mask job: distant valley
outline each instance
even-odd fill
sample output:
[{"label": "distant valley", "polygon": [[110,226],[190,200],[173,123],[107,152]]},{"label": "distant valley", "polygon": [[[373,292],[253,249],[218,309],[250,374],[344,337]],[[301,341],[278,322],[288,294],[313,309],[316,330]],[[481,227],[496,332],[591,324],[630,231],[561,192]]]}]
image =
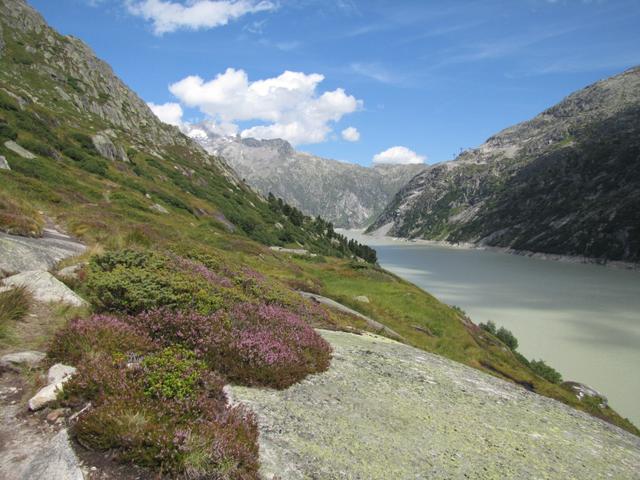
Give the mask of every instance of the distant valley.
[{"label": "distant valley", "polygon": [[332,222],[338,227],[352,228],[365,226],[376,218],[399,190],[417,174],[425,170],[426,166],[421,164],[401,165],[380,164],[370,168],[320,157],[297,151],[287,142],[281,139],[259,140],[251,138],[225,137],[208,132],[205,125],[193,125],[186,131],[211,154],[224,158],[248,184],[266,196],[270,192],[308,215],[320,216]]}]

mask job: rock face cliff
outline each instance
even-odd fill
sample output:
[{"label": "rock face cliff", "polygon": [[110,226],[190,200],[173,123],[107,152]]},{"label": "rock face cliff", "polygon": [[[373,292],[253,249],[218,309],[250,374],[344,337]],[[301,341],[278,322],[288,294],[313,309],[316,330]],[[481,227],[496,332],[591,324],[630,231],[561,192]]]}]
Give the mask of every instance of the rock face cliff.
[{"label": "rock face cliff", "polygon": [[414,176],[425,169],[425,165],[377,165],[372,168],[323,158],[297,151],[287,142],[281,139],[259,140],[249,138],[223,137],[208,133],[198,125],[191,128],[199,133],[193,137],[210,153],[225,159],[247,183],[266,196],[270,192],[309,215],[320,216],[332,222],[339,227],[363,227],[379,214],[398,191],[403,186]]},{"label": "rock face cliff", "polygon": [[543,253],[582,256],[605,260],[640,261],[640,66],[614,77],[601,81],[575,93],[531,120],[509,128],[490,138],[480,147],[464,152],[455,160],[433,166],[415,177],[400,191],[371,226],[369,232],[380,230],[395,236],[475,243]]},{"label": "rock face cliff", "polygon": [[[95,56],[89,47],[80,40],[71,36],[62,36],[47,26],[43,18],[23,0],[0,0],[0,58],[3,62],[3,67],[0,71],[0,91],[17,102],[22,111],[27,107],[44,107],[61,116],[56,126],[75,116],[75,125],[69,126],[78,128],[91,127],[96,131],[92,139],[95,147],[105,159],[129,161],[123,146],[131,146],[146,150],[151,154],[159,157],[166,153],[164,149],[186,149],[193,159],[210,166],[224,175],[233,182],[237,181],[232,170],[220,159],[213,158],[177,129],[159,121],[146,104],[116,76],[110,66]],[[108,127],[100,131],[99,126]]]},{"label": "rock face cliff", "polygon": [[455,479],[600,478],[637,479],[640,459],[640,439],[587,415],[476,370],[382,337],[335,332],[322,332],[335,351],[332,365],[326,373],[312,376],[284,391],[230,387],[233,400],[249,405],[259,418],[261,472],[264,478],[303,479]]}]

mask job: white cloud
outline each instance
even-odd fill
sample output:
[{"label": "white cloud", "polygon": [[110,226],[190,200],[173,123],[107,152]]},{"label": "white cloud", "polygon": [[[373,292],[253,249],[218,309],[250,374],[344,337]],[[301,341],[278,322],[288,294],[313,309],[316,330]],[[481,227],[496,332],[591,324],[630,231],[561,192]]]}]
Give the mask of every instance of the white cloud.
[{"label": "white cloud", "polygon": [[180,126],[184,123],[182,121],[183,111],[181,107],[178,103],[169,103],[161,104],[149,103],[147,104],[152,111],[159,119],[165,123],[176,126]]},{"label": "white cloud", "polygon": [[349,127],[345,129],[341,132],[341,134],[343,139],[350,142],[355,142],[359,141],[360,137],[360,132],[354,127]]},{"label": "white cloud", "polygon": [[426,156],[419,155],[415,152],[403,146],[395,146],[375,155],[373,159],[374,164],[421,164],[425,162],[427,158]]},{"label": "white cloud", "polygon": [[169,0],[126,0],[126,5],[129,13],[143,18],[153,23],[153,27],[155,35],[161,35],[181,29],[194,30],[209,29],[225,25],[231,21],[239,18],[247,14],[273,10],[278,7],[274,2],[267,0],[190,0],[185,4]]},{"label": "white cloud", "polygon": [[340,88],[319,94],[316,87],[324,80],[324,75],[287,71],[276,77],[250,82],[245,71],[230,68],[208,82],[197,76],[190,76],[170,86],[170,90],[185,106],[197,108],[213,122],[226,128],[237,127],[237,122],[248,121],[263,123],[241,131],[243,137],[270,138],[283,138],[294,144],[318,143],[324,141],[332,130],[332,123],[338,121],[345,115],[356,111],[363,103]]}]

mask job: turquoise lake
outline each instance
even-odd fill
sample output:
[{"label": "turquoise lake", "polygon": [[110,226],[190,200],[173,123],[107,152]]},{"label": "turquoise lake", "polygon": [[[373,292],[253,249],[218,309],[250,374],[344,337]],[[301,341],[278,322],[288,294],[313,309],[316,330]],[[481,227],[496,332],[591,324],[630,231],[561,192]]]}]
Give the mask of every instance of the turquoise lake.
[{"label": "turquoise lake", "polygon": [[640,272],[586,264],[580,264],[538,259],[493,251],[466,249],[363,236],[358,231],[341,231],[348,236],[377,249],[380,265],[428,291],[446,303],[463,308],[476,324],[490,320],[511,330],[519,340],[519,351],[530,359],[542,359],[559,371],[565,380],[575,380],[589,385],[605,394],[613,408],[633,421],[636,426],[640,425]]}]

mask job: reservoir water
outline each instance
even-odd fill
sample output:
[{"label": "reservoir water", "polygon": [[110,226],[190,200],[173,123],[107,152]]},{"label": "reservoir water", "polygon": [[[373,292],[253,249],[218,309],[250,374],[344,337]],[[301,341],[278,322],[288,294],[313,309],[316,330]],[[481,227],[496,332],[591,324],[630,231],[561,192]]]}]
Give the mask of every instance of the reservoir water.
[{"label": "reservoir water", "polygon": [[542,359],[559,371],[565,380],[573,380],[588,384],[605,394],[613,408],[640,427],[640,272],[610,268],[594,265],[559,262],[490,251],[441,246],[390,239],[371,238],[356,231],[341,231],[345,235],[376,248],[381,266],[428,291],[445,303],[462,307],[476,324],[490,320],[511,330],[519,340],[519,351],[531,359]]}]

